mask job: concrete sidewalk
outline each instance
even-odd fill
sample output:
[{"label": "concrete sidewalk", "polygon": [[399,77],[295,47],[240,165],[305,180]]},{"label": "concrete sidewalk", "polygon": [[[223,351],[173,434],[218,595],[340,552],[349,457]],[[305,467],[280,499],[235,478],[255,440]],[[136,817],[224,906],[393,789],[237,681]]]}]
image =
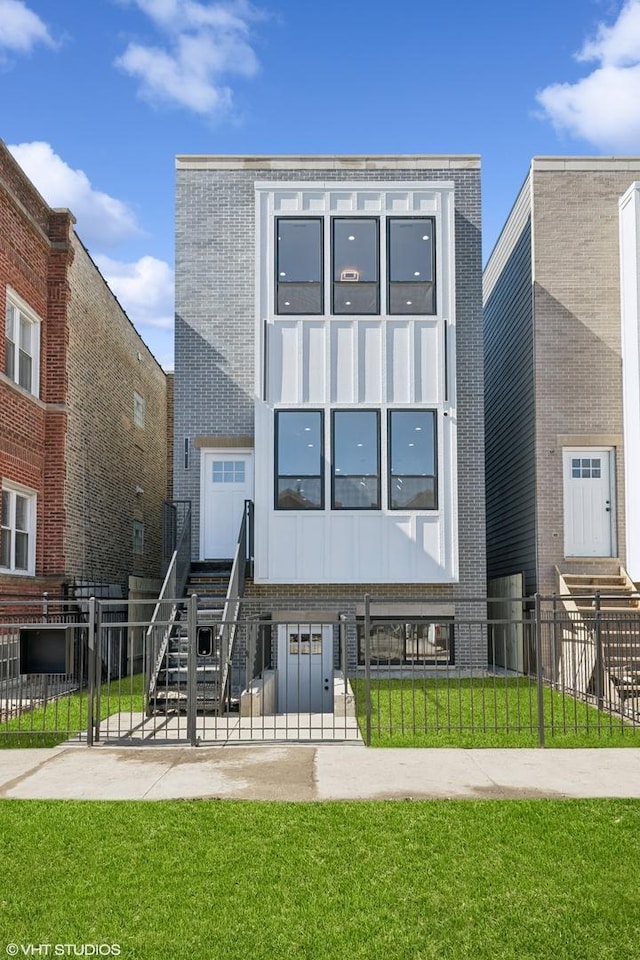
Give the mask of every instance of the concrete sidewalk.
[{"label": "concrete sidewalk", "polygon": [[104,800],[234,799],[306,801],[453,798],[476,799],[610,797],[640,798],[640,748],[572,750],[498,749],[368,749],[358,745],[268,745],[264,746],[192,747],[95,747],[63,746],[50,749],[0,750],[0,798]]}]

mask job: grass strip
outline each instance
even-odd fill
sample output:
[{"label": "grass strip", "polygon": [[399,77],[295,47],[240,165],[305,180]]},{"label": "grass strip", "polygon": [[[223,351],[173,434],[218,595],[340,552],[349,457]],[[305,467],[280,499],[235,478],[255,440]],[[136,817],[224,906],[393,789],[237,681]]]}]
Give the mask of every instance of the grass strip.
[{"label": "grass strip", "polygon": [[640,802],[631,800],[569,801],[539,800],[304,804],[221,802],[96,803],[0,801],[0,953],[8,943],[118,944],[126,960],[182,960],[223,956],[227,960],[376,960],[389,957],[411,960],[611,960],[639,955],[640,903],[637,893],[637,866],[640,856]]},{"label": "grass strip", "polygon": [[[487,677],[470,679],[373,679],[371,686],[372,721],[372,747],[538,747],[537,684],[524,677],[509,679]],[[633,725],[627,719],[596,708],[545,686],[543,690],[543,712],[545,724],[545,745],[552,747],[640,747],[640,725]],[[358,720],[363,737],[366,729],[365,680],[351,680],[355,695]]]},{"label": "grass strip", "polygon": [[[0,723],[0,748],[50,747],[77,736],[87,729],[87,690],[83,689],[51,700],[31,710],[25,710],[19,715]],[[137,674],[123,679],[103,682],[100,694],[100,716],[102,721],[115,712],[139,712],[144,710],[144,699],[145,681],[144,674]]]}]

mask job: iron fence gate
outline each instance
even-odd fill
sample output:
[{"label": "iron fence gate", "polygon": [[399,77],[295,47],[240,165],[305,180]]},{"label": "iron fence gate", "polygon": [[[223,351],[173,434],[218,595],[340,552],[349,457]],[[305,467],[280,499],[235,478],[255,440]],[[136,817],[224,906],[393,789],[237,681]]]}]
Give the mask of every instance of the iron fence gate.
[{"label": "iron fence gate", "polygon": [[382,613],[381,598],[363,597],[360,605],[331,603],[344,611],[330,614],[328,601],[306,614],[265,612],[250,600],[238,604],[231,619],[198,608],[198,597],[128,602],[126,619],[115,618],[122,600],[51,600],[3,602],[0,608],[0,746],[63,743],[232,743],[266,741],[339,741],[381,746],[577,746],[640,744],[640,611],[609,614],[595,601],[592,611],[578,616],[566,611],[557,597],[517,600],[518,616],[487,617],[487,598],[455,600],[455,616],[443,615],[441,599],[405,603],[402,615]]}]

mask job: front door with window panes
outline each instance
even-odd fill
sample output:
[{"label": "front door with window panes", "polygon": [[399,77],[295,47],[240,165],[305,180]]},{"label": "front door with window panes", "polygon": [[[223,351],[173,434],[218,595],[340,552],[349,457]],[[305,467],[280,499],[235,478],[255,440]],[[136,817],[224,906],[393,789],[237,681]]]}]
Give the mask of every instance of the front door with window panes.
[{"label": "front door with window panes", "polygon": [[201,510],[201,559],[230,559],[234,557],[244,509],[245,501],[253,498],[253,453],[241,453],[225,450],[218,452],[204,452],[202,463]]},{"label": "front door with window panes", "polygon": [[292,623],[278,625],[278,713],[298,712],[323,713],[333,712],[333,628],[331,624]]},{"label": "front door with window panes", "polygon": [[565,557],[608,557],[613,555],[614,510],[612,496],[613,450],[586,448],[581,450],[564,449],[563,454],[564,482],[564,521]]}]

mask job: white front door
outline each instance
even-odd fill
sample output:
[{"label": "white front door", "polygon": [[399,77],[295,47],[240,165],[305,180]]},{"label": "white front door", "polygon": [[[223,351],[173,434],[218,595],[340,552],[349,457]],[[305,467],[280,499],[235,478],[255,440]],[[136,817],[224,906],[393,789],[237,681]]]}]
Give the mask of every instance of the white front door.
[{"label": "white front door", "polygon": [[300,712],[321,713],[333,712],[333,628],[331,624],[281,624],[278,628],[278,713]]},{"label": "white front door", "polygon": [[249,452],[236,452],[231,450],[215,451],[203,451],[201,467],[201,520],[200,559],[229,559],[234,557],[243,514],[245,501],[253,498],[253,454]]},{"label": "white front door", "polygon": [[563,453],[564,485],[564,523],[565,557],[608,557],[613,555],[614,540],[613,535],[613,450],[586,448],[581,450],[565,449]]}]

